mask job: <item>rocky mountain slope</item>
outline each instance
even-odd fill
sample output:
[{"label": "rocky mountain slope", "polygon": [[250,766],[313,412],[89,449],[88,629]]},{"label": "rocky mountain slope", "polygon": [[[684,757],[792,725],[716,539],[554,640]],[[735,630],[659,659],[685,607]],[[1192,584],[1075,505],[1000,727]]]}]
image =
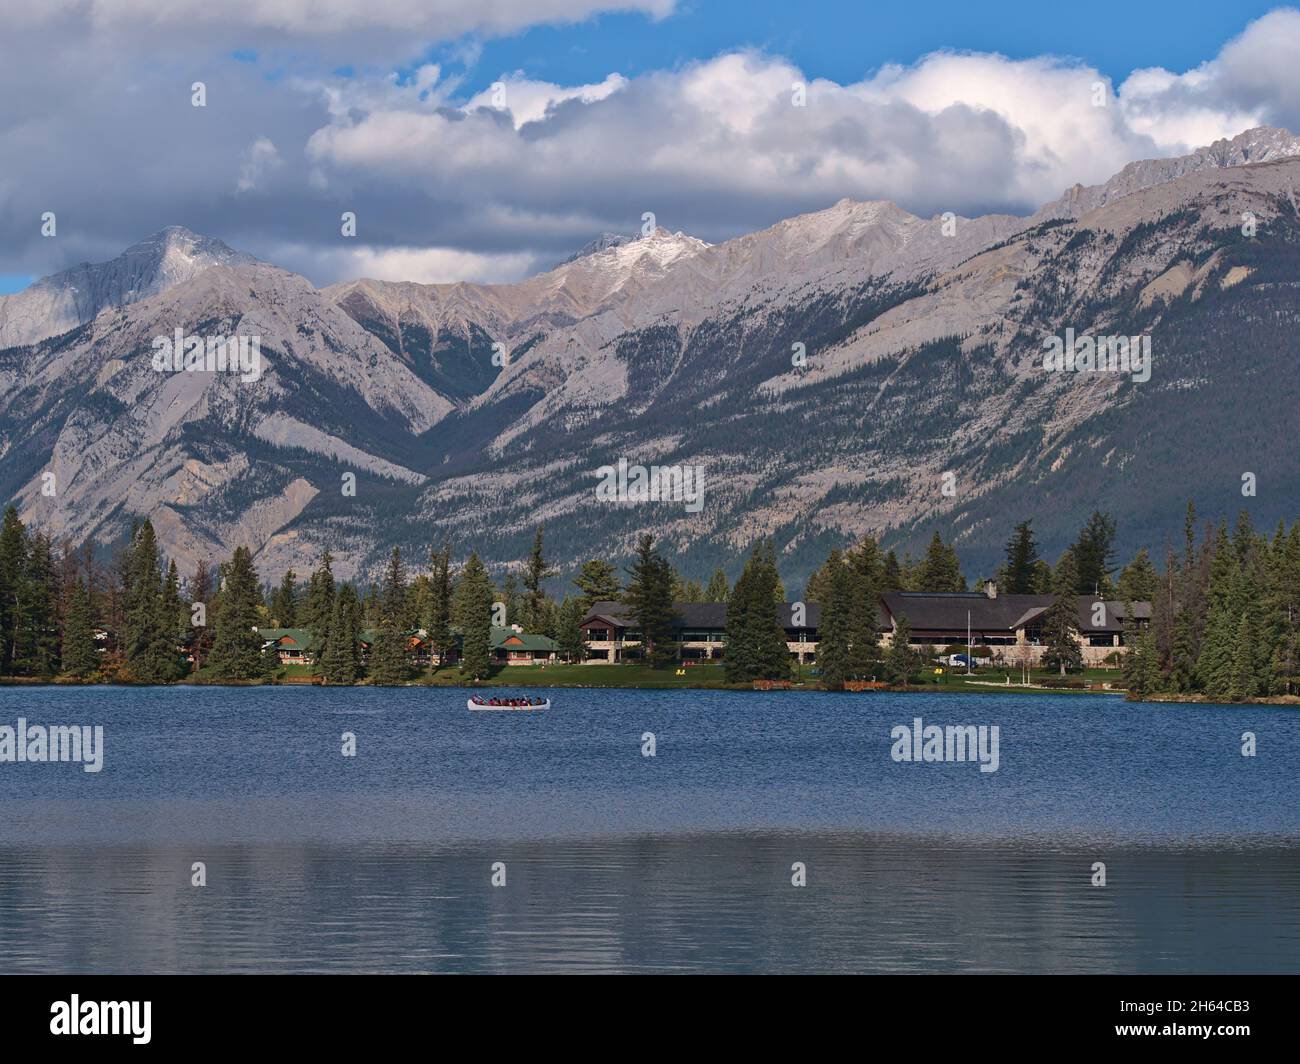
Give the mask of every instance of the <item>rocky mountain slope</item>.
[{"label": "rocky mountain slope", "polygon": [[29,344],[62,333],[91,320],[104,310],[121,308],[190,280],[213,266],[250,264],[254,258],[231,249],[220,240],[204,237],[174,225],[129,248],[113,261],[95,265],[84,263],[41,280],[18,293],[0,297],[0,348]]},{"label": "rocky mountain slope", "polygon": [[[136,515],[149,514],[183,569],[249,543],[266,578],[308,569],[327,545],[341,573],[373,573],[394,542],[418,554],[445,531],[499,563],[522,557],[537,520],[547,521],[549,550],[566,566],[590,556],[622,557],[641,528],[661,535],[691,576],[733,559],[755,535],[773,535],[796,583],[829,549],[869,530],[905,550],[938,529],[956,539],[974,575],[991,570],[1011,524],[1031,515],[1048,550],[1058,549],[1095,505],[1115,511],[1126,545],[1156,542],[1179,527],[1188,495],[1211,515],[1249,506],[1264,523],[1293,514],[1300,474],[1290,456],[1300,383],[1292,342],[1300,312],[1300,139],[1261,128],[1179,159],[1134,163],[1101,187],[1072,189],[1032,217],[917,218],[891,204],[846,202],[716,246],[660,229],[633,241],[601,237],[587,253],[515,285],[417,285],[364,280],[323,288],[183,230],[166,230],[107,264],[66,271],[0,303],[0,490],[33,519],[71,540],[115,541]],[[152,342],[174,333],[260,336],[264,368],[255,382],[227,373],[159,373],[149,362]],[[692,513],[680,502],[610,503],[596,499],[597,469],[618,462],[698,466],[705,474],[704,506]],[[1045,372],[1044,338],[1085,333],[1150,338],[1151,376]],[[1242,473],[1256,473],[1258,496],[1240,496]]]}]

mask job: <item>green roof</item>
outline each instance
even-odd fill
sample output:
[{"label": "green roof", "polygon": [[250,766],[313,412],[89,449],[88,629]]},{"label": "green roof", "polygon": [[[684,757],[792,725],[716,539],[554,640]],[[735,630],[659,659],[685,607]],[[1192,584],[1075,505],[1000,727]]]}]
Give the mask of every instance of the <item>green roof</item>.
[{"label": "green roof", "polygon": [[511,638],[519,639],[519,645],[509,649],[518,649],[553,652],[558,650],[558,646],[555,641],[544,635],[527,633],[519,633],[510,628],[504,628],[492,627],[491,632],[491,645],[493,650],[503,648],[506,641]]},{"label": "green roof", "polygon": [[281,643],[286,649],[295,648],[305,651],[311,650],[313,646],[313,638],[310,630],[295,628],[261,628],[257,630],[262,640],[279,643],[287,638],[290,642]]}]

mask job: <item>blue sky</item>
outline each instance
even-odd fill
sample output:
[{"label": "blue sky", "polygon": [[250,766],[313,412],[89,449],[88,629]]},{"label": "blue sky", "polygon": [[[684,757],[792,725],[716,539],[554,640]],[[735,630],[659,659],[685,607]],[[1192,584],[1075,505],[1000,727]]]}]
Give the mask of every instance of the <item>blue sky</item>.
[{"label": "blue sky", "polygon": [[[716,243],[849,198],[890,200],[916,215],[1031,212],[1075,183],[1098,184],[1135,159],[1182,154],[1261,124],[1300,129],[1300,10],[1269,3],[1094,2],[1080,9],[1025,2],[876,4],[755,0],[468,0],[379,5],[370,0],[316,0],[312,5],[194,0],[87,0],[97,19],[71,4],[32,7],[7,29],[7,60],[0,73],[0,295],[80,261],[102,261],[167,225],[181,224],[325,283],[361,276],[422,281],[512,281],[553,264],[603,231],[633,234],[648,210],[664,225]],[[362,219],[355,241],[340,241],[337,219],[347,209]],[[51,209],[59,214],[58,239],[42,239],[35,220]],[[190,107],[189,85],[200,78],[210,89],[206,108]],[[792,105],[791,86],[807,82],[808,106]],[[1109,86],[1104,107],[1091,100],[1098,81]],[[504,104],[488,97],[498,81],[506,86]]]},{"label": "blue sky", "polygon": [[[1084,58],[1118,83],[1134,69],[1155,66],[1184,71],[1201,63],[1247,23],[1279,5],[1258,1],[1095,0],[1082,7],[1022,0],[987,3],[923,0],[905,3],[795,2],[788,0],[692,0],[661,21],[636,13],[605,13],[575,25],[538,26],[510,36],[482,41],[480,58],[466,80],[471,92],[486,88],[500,72],[521,70],[536,78],[565,83],[598,81],[613,69],[629,76],[712,56],[735,47],[751,47],[787,57],[811,75],[848,83],[887,63],[908,63],[939,49],[998,52],[1014,59],[1050,54]],[[465,42],[430,49],[429,57],[453,62]]]}]

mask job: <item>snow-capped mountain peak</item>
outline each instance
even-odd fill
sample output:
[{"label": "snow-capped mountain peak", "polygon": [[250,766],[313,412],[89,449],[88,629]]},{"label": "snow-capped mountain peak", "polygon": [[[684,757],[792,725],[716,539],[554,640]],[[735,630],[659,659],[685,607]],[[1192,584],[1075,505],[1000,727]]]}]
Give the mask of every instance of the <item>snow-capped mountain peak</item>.
[{"label": "snow-capped mountain peak", "polygon": [[133,245],[111,260],[97,264],[83,263],[40,280],[21,292],[0,298],[0,348],[32,343],[61,333],[92,320],[103,310],[123,308],[190,280],[210,267],[246,265],[256,261],[251,255],[233,250],[219,239],[202,236],[182,226],[169,226]]}]

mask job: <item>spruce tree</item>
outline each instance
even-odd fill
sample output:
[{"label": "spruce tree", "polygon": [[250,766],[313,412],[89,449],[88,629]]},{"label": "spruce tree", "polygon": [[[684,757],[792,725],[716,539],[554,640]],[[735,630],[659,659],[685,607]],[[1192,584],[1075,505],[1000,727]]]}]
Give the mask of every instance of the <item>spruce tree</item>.
[{"label": "spruce tree", "polygon": [[842,690],[850,672],[850,627],[851,623],[853,582],[849,568],[841,562],[828,574],[829,586],[825,592],[818,632],[817,667],[823,685],[831,690]]},{"label": "spruce tree", "polygon": [[1143,679],[1144,675],[1142,658],[1146,648],[1140,644],[1140,634],[1133,615],[1132,603],[1125,599],[1124,606],[1123,633],[1124,654],[1121,660],[1121,674],[1130,693],[1139,696],[1145,694]]},{"label": "spruce tree", "polygon": [[849,624],[850,657],[849,672],[852,677],[863,679],[876,675],[880,669],[879,623],[878,607],[882,575],[879,554],[874,541],[869,537],[847,555],[852,597]]},{"label": "spruce tree", "polygon": [[1116,527],[1114,518],[1095,510],[1085,524],[1073,548],[1076,571],[1075,595],[1092,595],[1105,598],[1112,594],[1111,575],[1114,571],[1113,558],[1113,549]]},{"label": "spruce tree", "polygon": [[147,519],[138,527],[132,547],[130,567],[131,585],[127,616],[128,641],[124,649],[126,665],[132,678],[142,683],[155,684],[174,681],[178,674],[178,656],[176,648],[175,613],[169,619],[167,613],[172,604],[166,603],[155,534],[151,521]]},{"label": "spruce tree", "polygon": [[1259,633],[1255,618],[1255,609],[1247,608],[1242,612],[1237,631],[1231,678],[1228,694],[1233,701],[1240,701],[1260,694],[1260,663],[1257,659]]},{"label": "spruce tree", "polygon": [[1116,588],[1116,593],[1121,599],[1134,602],[1141,601],[1152,601],[1156,598],[1159,587],[1159,577],[1146,548],[1141,548],[1121,573]]},{"label": "spruce tree", "polygon": [[5,511],[0,531],[0,675],[13,675],[14,644],[19,624],[19,603],[25,601],[24,586],[27,576],[27,534],[15,507],[10,505]]},{"label": "spruce tree", "polygon": [[270,606],[270,611],[274,627],[285,628],[299,628],[298,603],[298,594],[295,571],[288,569],[283,576],[281,584],[273,596]]},{"label": "spruce tree", "polygon": [[1026,520],[1016,525],[1013,535],[1006,545],[1006,562],[1003,571],[1003,592],[1009,594],[1034,594],[1036,587],[1036,565],[1039,560],[1031,527],[1032,521]]},{"label": "spruce tree", "polygon": [[329,643],[330,627],[334,614],[336,585],[332,570],[332,556],[327,549],[323,554],[320,565],[310,576],[302,620],[303,624],[311,633],[313,642],[319,655]]},{"label": "spruce tree", "polygon": [[442,550],[431,550],[431,594],[430,613],[426,625],[432,652],[431,663],[435,654],[440,665],[448,662],[453,645],[451,625],[452,592],[451,573],[451,544],[449,539],[444,539]]},{"label": "spruce tree", "polygon": [[362,611],[360,602],[353,585],[344,583],[333,597],[333,613],[328,626],[329,642],[320,652],[319,670],[328,683],[351,684],[357,680],[361,671],[361,659],[359,638]]},{"label": "spruce tree", "polygon": [[460,669],[462,675],[474,680],[487,679],[491,671],[491,625],[494,591],[490,577],[475,551],[470,556],[459,577],[456,590],[456,619],[462,630],[463,645]]},{"label": "spruce tree", "polygon": [[734,587],[728,601],[724,666],[727,682],[749,682],[756,679],[786,679],[790,672],[790,655],[780,613],[785,605],[777,600],[783,597],[772,544],[766,540],[756,545]]},{"label": "spruce tree", "polygon": [[705,601],[703,585],[697,579],[690,579],[680,583],[678,593],[676,597],[678,601],[689,603],[700,603]]},{"label": "spruce tree", "polygon": [[728,601],[730,596],[730,589],[726,575],[722,568],[717,567],[704,590],[703,601],[713,603],[723,603]]},{"label": "spruce tree", "polygon": [[[215,615],[216,604],[214,599],[213,572],[206,562],[199,561],[189,585],[190,613],[186,620],[190,622],[190,646],[194,670],[200,670],[207,662],[213,639],[213,627],[209,618]],[[196,614],[194,606],[202,603],[203,609],[197,614],[204,623],[198,626],[192,622]]]},{"label": "spruce tree", "polygon": [[757,675],[757,647],[752,635],[754,627],[753,619],[755,575],[751,559],[745,566],[730,592],[726,614],[724,669],[726,680],[731,683],[751,682]]},{"label": "spruce tree", "polygon": [[919,671],[921,666],[919,655],[911,646],[911,628],[907,616],[901,612],[894,618],[894,628],[891,643],[886,653],[883,665],[885,676],[892,685],[906,686]]},{"label": "spruce tree", "polygon": [[1230,539],[1225,526],[1221,524],[1216,535],[1206,595],[1206,618],[1204,635],[1196,665],[1196,681],[1205,693],[1216,699],[1228,699],[1232,696],[1236,667],[1236,644],[1241,624],[1244,603],[1239,598],[1241,572],[1238,554]]},{"label": "spruce tree", "polygon": [[374,683],[384,685],[400,684],[410,674],[407,648],[408,636],[403,621],[407,590],[400,548],[393,547],[386,570],[380,598],[380,620],[375,644],[371,653],[368,674]]},{"label": "spruce tree", "polygon": [[522,600],[518,588],[518,580],[513,571],[507,571],[502,581],[502,601],[505,607],[505,623],[508,627],[519,623],[522,627]]},{"label": "spruce tree", "polygon": [[944,543],[936,530],[927,549],[926,555],[916,572],[915,581],[915,591],[938,593],[963,592],[967,590],[967,582],[961,571],[958,558],[952,546]]},{"label": "spruce tree", "polygon": [[624,597],[640,634],[645,660],[656,667],[675,660],[677,649],[672,638],[675,615],[672,598],[673,576],[671,566],[653,547],[653,537],[649,534],[642,534],[638,541],[636,560],[628,572],[630,577]]},{"label": "spruce tree", "polygon": [[64,624],[62,655],[62,669],[70,675],[80,678],[88,677],[97,671],[99,664],[98,655],[93,630],[93,618],[90,593],[85,581],[79,574],[75,579]]},{"label": "spruce tree", "polygon": [[758,679],[773,680],[789,678],[790,670],[790,654],[781,615],[784,608],[784,594],[775,557],[775,545],[769,540],[759,544],[755,559],[756,573],[754,605],[750,617],[753,626],[753,634]]},{"label": "spruce tree", "polygon": [[575,597],[565,597],[558,611],[557,634],[556,639],[561,654],[568,662],[580,662],[584,660],[586,651],[585,642],[581,624],[585,611],[580,600]]},{"label": "spruce tree", "polygon": [[839,548],[832,548],[825,563],[809,577],[804,592],[805,600],[825,605],[830,601],[839,572],[844,566],[844,558]]},{"label": "spruce tree", "polygon": [[619,601],[623,591],[616,567],[603,559],[593,559],[584,563],[572,582],[581,593],[579,600],[584,611],[589,611],[597,601]]},{"label": "spruce tree", "polygon": [[903,573],[897,557],[894,551],[890,550],[885,557],[882,567],[881,592],[888,593],[902,591],[904,587]]},{"label": "spruce tree", "polygon": [[1082,653],[1077,641],[1078,631],[1078,608],[1076,590],[1078,579],[1073,552],[1067,550],[1058,566],[1055,596],[1044,617],[1043,634],[1045,649],[1042,660],[1046,668],[1058,668],[1062,677],[1069,670],[1082,669]]},{"label": "spruce tree", "polygon": [[188,620],[181,597],[179,576],[176,564],[173,559],[169,563],[160,601],[161,624],[168,643],[171,679],[178,679],[187,673],[188,667],[182,658],[181,648],[188,636]]},{"label": "spruce tree", "polygon": [[1264,637],[1268,674],[1266,689],[1269,694],[1294,694],[1295,678],[1300,655],[1300,521],[1288,531],[1280,521],[1269,553],[1268,588],[1265,602]]},{"label": "spruce tree", "polygon": [[265,678],[273,674],[278,665],[271,650],[264,656],[262,652],[263,639],[258,631],[260,595],[258,578],[249,549],[241,546],[236,548],[224,574],[224,584],[220,591],[214,626],[214,637],[209,662],[213,677],[224,680],[249,680]]},{"label": "spruce tree", "polygon": [[547,610],[547,597],[542,584],[556,571],[545,558],[543,546],[544,525],[539,525],[535,531],[535,535],[523,576],[523,583],[526,592],[523,607],[523,624],[528,632],[541,632],[546,626],[548,617]]},{"label": "spruce tree", "polygon": [[18,674],[36,677],[53,677],[59,670],[58,601],[58,580],[51,541],[46,533],[29,534],[25,571],[19,585],[19,593],[16,599],[16,622],[13,670]]}]

